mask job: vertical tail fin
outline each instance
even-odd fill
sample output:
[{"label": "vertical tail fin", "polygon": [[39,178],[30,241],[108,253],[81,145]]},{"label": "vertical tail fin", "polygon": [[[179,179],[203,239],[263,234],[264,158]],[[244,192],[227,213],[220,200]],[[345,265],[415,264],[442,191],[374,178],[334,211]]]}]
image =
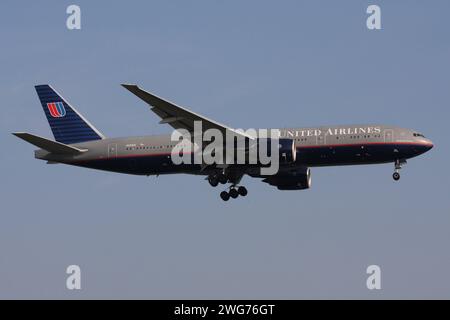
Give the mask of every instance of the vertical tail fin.
[{"label": "vertical tail fin", "polygon": [[70,144],[94,140],[104,139],[105,137],[76,110],[71,106],[49,85],[39,85],[35,87],[41,103],[56,141],[66,144]]}]

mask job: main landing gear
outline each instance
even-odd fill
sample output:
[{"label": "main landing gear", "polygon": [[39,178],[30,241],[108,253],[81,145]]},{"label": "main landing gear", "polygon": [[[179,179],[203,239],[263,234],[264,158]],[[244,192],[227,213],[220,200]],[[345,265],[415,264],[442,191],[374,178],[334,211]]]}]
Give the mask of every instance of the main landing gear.
[{"label": "main landing gear", "polygon": [[216,175],[212,175],[208,177],[208,182],[209,182],[211,186],[215,187],[218,186],[219,182],[221,184],[225,184],[228,182],[228,178],[223,174],[220,174]]},{"label": "main landing gear", "polygon": [[223,170],[225,171],[215,173],[208,176],[207,179],[210,185],[216,188],[220,184],[230,183],[232,185],[228,189],[220,193],[220,198],[224,201],[230,200],[230,198],[235,199],[240,196],[245,197],[248,193],[247,189],[243,186],[239,186],[239,182],[240,182],[244,174],[240,171],[236,171],[228,170],[230,171]]},{"label": "main landing gear", "polygon": [[395,164],[395,170],[393,174],[393,179],[396,181],[400,180],[400,174],[399,172],[403,165],[406,164],[406,160],[396,160],[394,164]]},{"label": "main landing gear", "polygon": [[231,186],[229,192],[225,191],[220,192],[220,196],[223,201],[227,201],[231,198],[235,199],[239,196],[246,196],[248,193],[247,189],[245,187],[241,186],[237,187],[237,189],[235,185]]},{"label": "main landing gear", "polygon": [[221,191],[220,196],[223,201],[227,201],[231,198],[235,199],[239,196],[246,196],[248,193],[247,189],[243,186],[238,186],[243,174],[242,172],[224,172],[226,171],[220,173],[209,175],[207,179],[210,185],[214,187],[218,186],[219,182],[221,184],[231,183],[231,185],[228,189],[228,191]]}]

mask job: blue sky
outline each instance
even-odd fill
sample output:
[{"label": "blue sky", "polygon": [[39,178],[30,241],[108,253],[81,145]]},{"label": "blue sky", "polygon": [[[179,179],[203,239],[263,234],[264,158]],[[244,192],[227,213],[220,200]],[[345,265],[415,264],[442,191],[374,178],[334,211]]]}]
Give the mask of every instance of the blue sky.
[{"label": "blue sky", "polygon": [[[68,31],[65,24],[68,1],[2,1],[0,9],[0,95],[3,101],[0,110],[1,161],[0,298],[424,298],[449,298],[450,268],[449,147],[448,133],[450,90],[450,28],[447,17],[450,7],[449,1],[204,1],[76,1],[82,12],[82,30]],[[119,85],[124,82],[133,83],[217,121],[239,128],[291,127],[361,123],[379,123],[414,128],[433,140],[435,147],[431,152],[412,160],[403,168],[401,182],[392,181],[393,165],[314,168],[311,190],[283,193],[255,179],[243,178],[249,192],[248,197],[225,203],[218,198],[219,189],[213,189],[200,177],[186,176],[135,177],[59,165],[48,165],[32,158],[34,148],[9,134],[17,130],[52,137],[33,86],[48,82],[107,136],[147,135],[172,132],[146,106]],[[82,271],[82,290],[76,292],[65,289],[67,265],[79,264]],[[382,291],[366,290],[366,268],[375,263],[382,269]],[[382,31],[369,31],[366,27],[367,5],[379,4],[382,14]]]}]

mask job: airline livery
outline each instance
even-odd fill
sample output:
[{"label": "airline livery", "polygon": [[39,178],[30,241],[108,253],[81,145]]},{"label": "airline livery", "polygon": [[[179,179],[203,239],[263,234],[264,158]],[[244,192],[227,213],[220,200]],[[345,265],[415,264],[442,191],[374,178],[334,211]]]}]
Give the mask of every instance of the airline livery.
[{"label": "airline livery", "polygon": [[[251,152],[252,146],[266,144],[270,146],[272,137],[263,139],[242,130],[236,130],[202,116],[143,90],[135,85],[123,84],[125,88],[149,105],[152,111],[161,118],[160,123],[168,124],[176,130],[191,133],[191,137],[180,142],[174,140],[172,135],[117,138],[107,138],[88,121],[59,94],[50,85],[39,85],[35,87],[43,108],[56,141],[51,140],[25,132],[16,132],[14,135],[38,147],[34,156],[50,163],[58,163],[128,174],[143,175],[152,175],[185,173],[205,176],[211,186],[215,187],[220,184],[231,184],[227,189],[219,194],[223,201],[247,195],[247,189],[239,183],[244,175],[257,178],[281,190],[298,190],[311,188],[311,167],[368,164],[394,163],[393,180],[400,180],[399,171],[406,160],[427,152],[433,147],[433,143],[422,134],[414,130],[382,125],[361,125],[276,129],[278,135],[274,140],[278,147],[276,159],[278,167],[274,174],[262,173],[267,164],[258,159],[252,162],[225,162],[209,163],[202,161],[176,163],[173,155],[185,152],[190,159],[207,149],[195,142],[207,130],[213,130],[226,136],[231,134],[245,143],[239,147],[234,142],[211,151],[209,155],[224,154],[242,151],[246,157]],[[196,129],[199,122],[202,128],[200,133]],[[186,148],[179,151],[180,143]]]}]

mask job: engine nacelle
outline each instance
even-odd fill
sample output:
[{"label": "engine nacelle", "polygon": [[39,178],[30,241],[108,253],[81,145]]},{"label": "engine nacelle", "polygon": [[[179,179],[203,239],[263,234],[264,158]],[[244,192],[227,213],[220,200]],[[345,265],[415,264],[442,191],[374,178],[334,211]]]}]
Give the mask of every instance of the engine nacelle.
[{"label": "engine nacelle", "polygon": [[262,181],[277,187],[280,190],[298,190],[307,189],[311,187],[311,173],[310,168],[306,168],[298,170],[291,170],[283,172],[280,172],[277,174],[266,178]]},{"label": "engine nacelle", "polygon": [[274,139],[266,139],[262,138],[258,140],[258,148],[264,147],[266,151],[268,156],[271,156],[272,147],[272,143],[278,140],[278,144],[279,162],[281,164],[290,164],[296,162],[296,151],[295,142],[293,139],[281,138],[276,140]]},{"label": "engine nacelle", "polygon": [[296,152],[295,141],[292,139],[288,139],[282,138],[284,139],[279,139],[279,157],[280,163],[286,164],[287,163],[295,163],[296,161]]}]

